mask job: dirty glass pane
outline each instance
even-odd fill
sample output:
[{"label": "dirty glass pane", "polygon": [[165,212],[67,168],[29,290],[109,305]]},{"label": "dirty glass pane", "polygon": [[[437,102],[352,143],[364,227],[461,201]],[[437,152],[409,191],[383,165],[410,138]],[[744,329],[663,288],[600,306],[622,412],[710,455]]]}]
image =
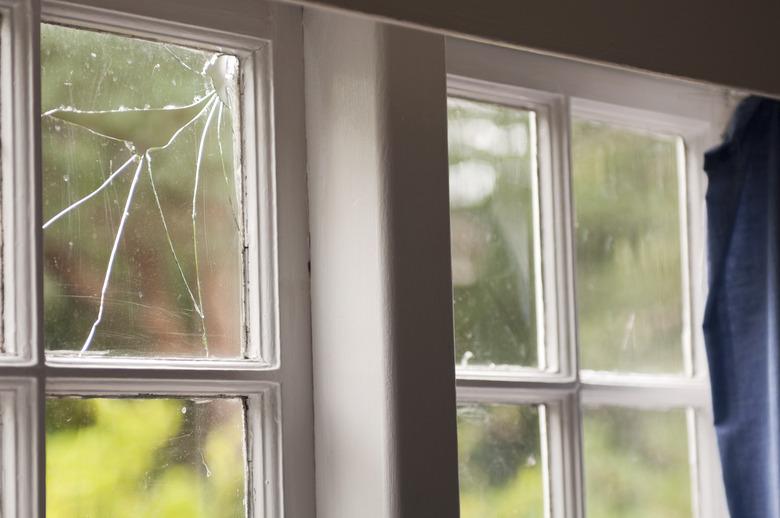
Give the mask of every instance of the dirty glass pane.
[{"label": "dirty glass pane", "polygon": [[576,118],[573,124],[573,189],[575,206],[577,305],[582,366],[587,369],[644,372],[681,372],[683,368],[683,308],[681,256],[678,151],[679,140],[675,137],[643,133]]},{"label": "dirty glass pane", "polygon": [[460,495],[460,509],[462,518],[540,518],[545,516],[544,490],[540,430],[540,408],[534,405],[460,403],[457,412]]},{"label": "dirty glass pane", "polygon": [[498,105],[455,98],[448,98],[450,217],[456,360],[461,366],[493,367],[500,366],[538,366],[537,310],[535,303],[536,284],[534,250],[534,150],[531,145],[533,112]]},{"label": "dirty glass pane", "polygon": [[691,487],[688,454],[686,418],[684,410],[655,411],[605,407],[595,408],[585,407],[584,412],[584,460],[586,495],[586,513],[589,518],[658,518],[692,518]]},{"label": "dirty glass pane", "polygon": [[240,398],[222,399],[169,399],[49,398],[46,405],[46,515],[53,518],[144,517],[233,518],[246,517],[246,454],[243,402]]},{"label": "dirty glass pane", "polygon": [[237,59],[231,56],[121,36],[44,24],[41,29],[44,259],[44,313],[46,349],[118,356],[235,357],[242,355],[242,222],[237,97]]}]

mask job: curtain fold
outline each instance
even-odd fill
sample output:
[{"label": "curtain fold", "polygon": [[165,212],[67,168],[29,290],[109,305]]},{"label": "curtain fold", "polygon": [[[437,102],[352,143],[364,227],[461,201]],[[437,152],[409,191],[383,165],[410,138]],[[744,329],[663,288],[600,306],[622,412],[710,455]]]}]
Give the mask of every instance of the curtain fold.
[{"label": "curtain fold", "polygon": [[780,186],[780,102],[758,97],[751,97],[744,100],[737,109],[722,144],[705,155],[705,168],[709,181],[707,196],[709,264],[709,294],[704,321],[704,332],[711,378],[714,415],[731,518],[780,518],[780,380],[778,322],[778,243]]}]

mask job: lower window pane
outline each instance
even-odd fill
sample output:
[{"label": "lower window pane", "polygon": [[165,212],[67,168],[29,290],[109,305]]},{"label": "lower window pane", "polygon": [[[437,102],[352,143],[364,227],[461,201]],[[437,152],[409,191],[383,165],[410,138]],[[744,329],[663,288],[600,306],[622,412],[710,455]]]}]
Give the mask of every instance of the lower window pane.
[{"label": "lower window pane", "polygon": [[686,416],[683,409],[665,411],[628,409],[611,407],[584,408],[584,451],[587,517],[592,518],[620,518],[629,516],[633,518],[690,518],[692,514]]},{"label": "lower window pane", "polygon": [[47,516],[69,518],[106,517],[246,517],[246,466],[244,420],[244,401],[240,398],[198,399],[84,398],[57,398],[47,399],[46,420]]},{"label": "lower window pane", "polygon": [[479,404],[459,404],[458,411],[458,442],[461,518],[536,518],[544,516],[544,490],[541,448],[540,417],[543,413],[537,405]]}]

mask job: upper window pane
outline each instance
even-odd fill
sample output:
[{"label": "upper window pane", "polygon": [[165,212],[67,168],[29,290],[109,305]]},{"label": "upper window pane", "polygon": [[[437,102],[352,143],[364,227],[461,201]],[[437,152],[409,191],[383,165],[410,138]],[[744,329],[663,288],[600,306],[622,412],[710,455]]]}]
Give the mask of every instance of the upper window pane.
[{"label": "upper window pane", "polygon": [[239,357],[243,350],[243,226],[238,94],[238,60],[232,56],[122,36],[45,24],[41,27],[44,260],[44,312],[45,344],[48,351],[80,351],[84,353],[123,356],[208,357]]},{"label": "upper window pane", "polygon": [[575,207],[577,301],[581,362],[585,369],[642,372],[683,372],[683,296],[681,258],[680,160],[680,138],[646,133],[576,118],[573,123],[573,187]]},{"label": "upper window pane", "polygon": [[537,316],[536,292],[535,219],[535,181],[534,112],[499,105],[449,97],[448,106],[450,208],[456,361],[462,366],[490,367],[511,366],[538,367],[540,362]]}]

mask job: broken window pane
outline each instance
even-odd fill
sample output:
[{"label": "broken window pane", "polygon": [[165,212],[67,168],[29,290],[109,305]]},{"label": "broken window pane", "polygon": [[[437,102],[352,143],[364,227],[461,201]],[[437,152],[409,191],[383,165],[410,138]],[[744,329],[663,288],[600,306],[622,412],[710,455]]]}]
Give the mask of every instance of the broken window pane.
[{"label": "broken window pane", "polygon": [[540,362],[538,350],[537,312],[542,310],[536,304],[537,277],[535,252],[534,203],[535,151],[533,147],[533,112],[499,105],[456,98],[448,98],[449,167],[452,273],[454,305],[454,328],[456,360],[461,367],[538,366]]},{"label": "broken window pane", "polygon": [[582,367],[587,369],[644,372],[683,372],[683,289],[679,182],[681,171],[679,165],[680,142],[678,137],[646,133],[576,118],[573,123],[573,190],[575,203],[577,306]]},{"label": "broken window pane", "polygon": [[692,517],[691,484],[685,410],[642,410],[614,407],[585,407],[584,412],[584,458],[587,517],[592,518],[633,517],[640,518],[688,518]]},{"label": "broken window pane", "polygon": [[119,356],[234,357],[243,355],[243,248],[238,98],[238,60],[233,56],[122,36],[45,24],[41,27],[44,293],[45,346],[50,351],[68,351]]},{"label": "broken window pane", "polygon": [[197,518],[237,518],[246,516],[247,459],[245,452],[244,403],[241,398],[210,399],[51,398],[46,402],[46,515],[55,518],[183,516]]},{"label": "broken window pane", "polygon": [[461,517],[466,518],[501,518],[505,517],[534,518],[545,516],[543,463],[540,421],[543,417],[538,405],[529,405],[459,403],[458,408],[458,444]]}]

